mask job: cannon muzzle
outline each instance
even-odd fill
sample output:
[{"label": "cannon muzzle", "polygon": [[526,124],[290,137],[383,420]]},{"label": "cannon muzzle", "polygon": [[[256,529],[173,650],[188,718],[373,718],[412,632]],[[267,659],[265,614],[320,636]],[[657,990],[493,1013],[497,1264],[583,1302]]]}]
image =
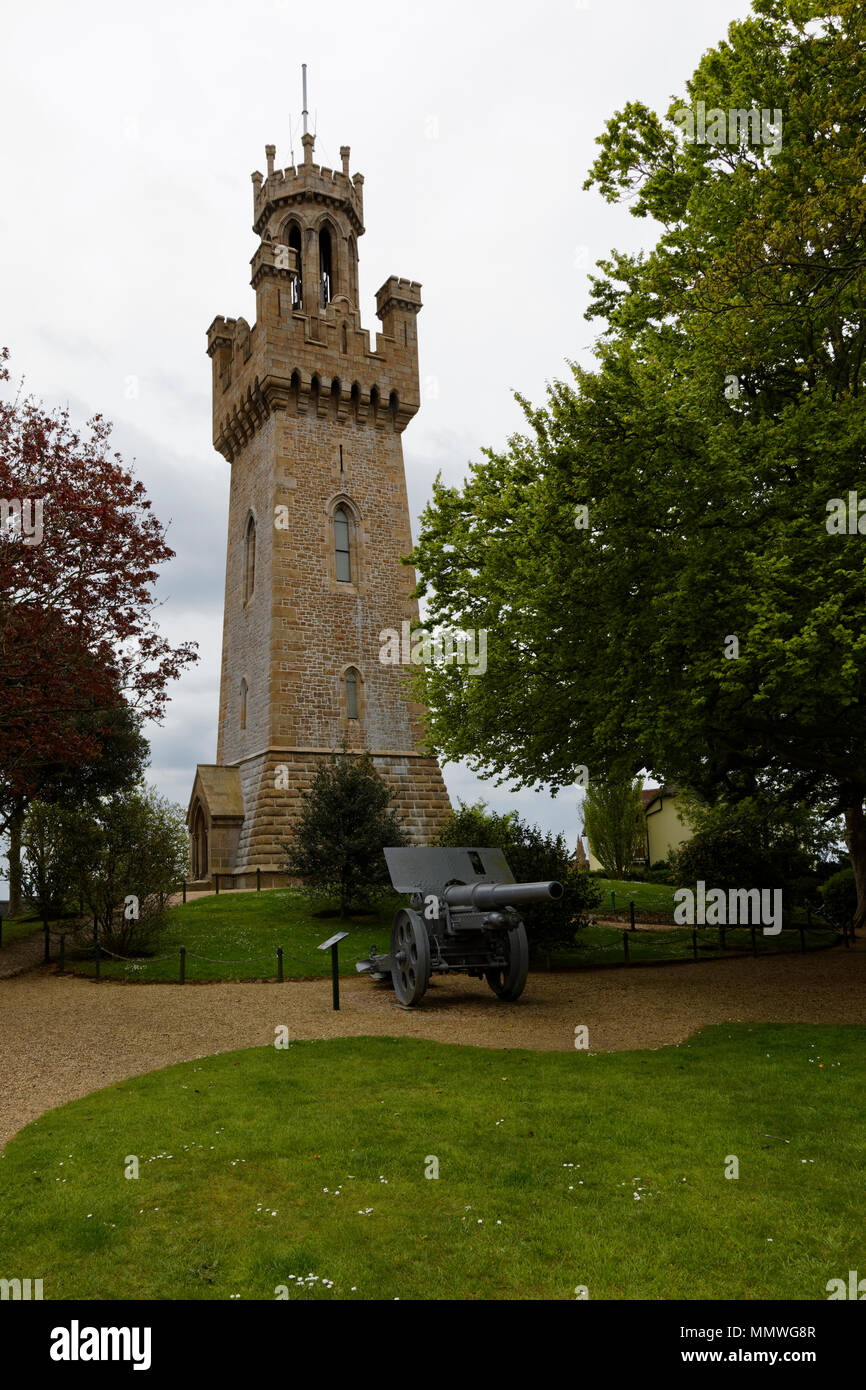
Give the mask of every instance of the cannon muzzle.
[{"label": "cannon muzzle", "polygon": [[467,907],[482,911],[534,902],[562,899],[564,889],[559,881],[541,881],[530,883],[512,883],[492,884],[483,882],[445,887],[442,896],[450,907]]}]

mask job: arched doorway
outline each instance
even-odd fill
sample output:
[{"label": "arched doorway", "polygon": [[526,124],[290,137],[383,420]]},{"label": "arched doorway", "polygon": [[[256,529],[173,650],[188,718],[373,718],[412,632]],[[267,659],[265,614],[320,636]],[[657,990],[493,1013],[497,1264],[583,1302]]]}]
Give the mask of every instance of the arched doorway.
[{"label": "arched doorway", "polygon": [[196,807],[193,819],[191,837],[191,860],[192,876],[195,881],[205,879],[209,876],[208,863],[208,832],[205,818],[200,802]]}]

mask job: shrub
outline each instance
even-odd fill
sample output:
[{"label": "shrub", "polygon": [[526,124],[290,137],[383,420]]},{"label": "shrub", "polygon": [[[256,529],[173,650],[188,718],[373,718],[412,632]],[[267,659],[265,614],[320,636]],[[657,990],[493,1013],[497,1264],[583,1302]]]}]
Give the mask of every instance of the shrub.
[{"label": "shrub", "polygon": [[406,834],[391,804],[391,794],[377,774],[369,753],[351,755],[344,750],[319,766],[308,792],[301,797],[301,810],[291,844],[284,844],[286,870],[300,880],[311,896],[337,898],[341,917],[347,917],[353,909],[364,908],[391,887],[383,848],[403,846],[407,843]]},{"label": "shrub", "polygon": [[785,887],[792,906],[804,906],[809,903],[813,907],[821,905],[820,881],[817,874],[813,873],[800,876],[791,880]]},{"label": "shrub", "polygon": [[857,894],[855,876],[852,868],[846,868],[830,877],[823,886],[822,893],[824,909],[829,920],[840,927],[851,924],[857,908]]},{"label": "shrub", "polygon": [[696,834],[675,852],[674,859],[677,877],[682,883],[694,883],[702,879],[709,887],[726,889],[734,887],[770,887],[779,885],[765,856],[759,847],[735,830],[713,828]]},{"label": "shrub", "polygon": [[165,922],[168,901],[187,870],[188,842],[183,810],[157,795],[153,789],[136,788],[97,799],[91,807],[64,808],[36,803],[28,810],[24,831],[25,879],[29,897],[45,917],[57,916],[66,906],[82,904],[88,914],[88,923],[78,928],[79,942],[92,940],[94,926],[101,945],[121,955],[141,954],[153,949],[158,935]]},{"label": "shrub", "polygon": [[587,923],[586,913],[600,903],[601,893],[589,874],[579,872],[573,863],[564,836],[545,832],[522,821],[516,812],[500,813],[488,811],[483,801],[470,805],[460,802],[457,810],[453,811],[437,837],[436,844],[447,846],[492,847],[502,849],[517,882],[560,880],[565,893],[560,901],[525,905],[519,909],[526,926],[531,949],[544,952],[573,945],[576,932]]},{"label": "shrub", "polygon": [[153,950],[166,919],[168,902],[188,868],[188,839],[183,809],[159,796],[152,788],[139,788],[101,799],[95,811],[75,811],[70,820],[70,853],[74,863],[78,894],[96,922],[101,945],[120,955],[144,954]]},{"label": "shrub", "polygon": [[720,801],[711,806],[695,801],[689,802],[689,817],[695,828],[694,836],[671,855],[678,882],[705,881],[708,886],[726,889],[740,887],[781,888],[793,898],[796,883],[809,876],[814,847],[821,835],[813,813],[802,805],[762,796],[735,802]]}]

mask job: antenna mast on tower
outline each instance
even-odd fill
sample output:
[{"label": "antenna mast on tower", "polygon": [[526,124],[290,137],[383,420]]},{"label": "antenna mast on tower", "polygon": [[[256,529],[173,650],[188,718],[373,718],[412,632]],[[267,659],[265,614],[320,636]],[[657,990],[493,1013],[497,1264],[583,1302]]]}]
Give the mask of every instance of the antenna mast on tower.
[{"label": "antenna mast on tower", "polygon": [[302,66],[303,107],[302,113],[303,125],[303,133],[305,136],[308,132],[307,88],[307,66],[305,62]]}]

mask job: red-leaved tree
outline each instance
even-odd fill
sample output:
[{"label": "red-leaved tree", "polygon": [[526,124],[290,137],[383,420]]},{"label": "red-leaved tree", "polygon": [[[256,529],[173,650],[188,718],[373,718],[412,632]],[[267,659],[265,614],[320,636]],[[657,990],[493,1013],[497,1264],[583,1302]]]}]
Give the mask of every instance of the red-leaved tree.
[{"label": "red-leaved tree", "polygon": [[[19,832],[26,806],[95,760],[116,732],[119,712],[125,707],[139,719],[160,719],[168,699],[167,687],[196,656],[195,642],[172,647],[156,628],[154,586],[158,567],[174,556],[142,485],[110,448],[111,425],[97,414],[81,433],[72,428],[67,410],[47,412],[40,401],[16,396],[0,400],[0,833],[10,834],[10,911],[16,906]],[[0,382],[9,382],[8,349],[0,349]]]}]

